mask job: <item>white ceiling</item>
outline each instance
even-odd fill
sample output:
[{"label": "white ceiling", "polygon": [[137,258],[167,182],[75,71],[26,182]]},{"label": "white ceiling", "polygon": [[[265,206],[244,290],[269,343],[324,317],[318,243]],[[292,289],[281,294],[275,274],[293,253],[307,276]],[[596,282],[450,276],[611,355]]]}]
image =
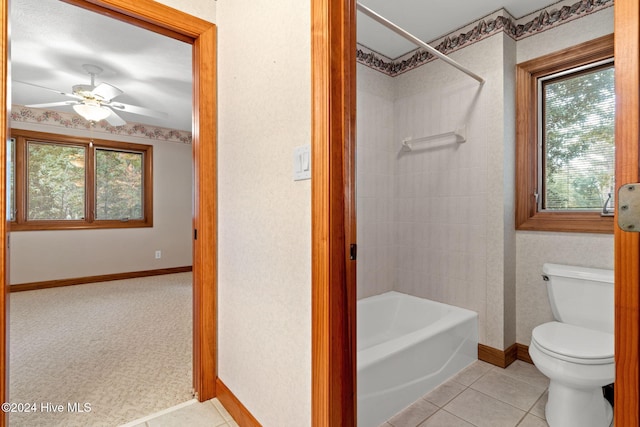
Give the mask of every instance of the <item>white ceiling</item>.
[{"label": "white ceiling", "polygon": [[[157,119],[121,112],[117,113],[128,121],[182,130],[191,130],[192,123],[191,98],[192,84],[191,45],[55,0],[13,0],[11,4],[11,30],[12,104],[24,105],[67,100],[64,96],[15,82],[23,81],[67,92],[76,84],[88,84],[90,78],[82,69],[82,64],[93,64],[105,69],[95,83],[107,82],[125,91],[115,100],[169,113],[169,119]],[[361,0],[364,4],[423,40],[429,42],[504,7],[517,19],[548,5],[549,0]],[[358,12],[357,38],[360,44],[393,59],[415,49],[415,46]],[[70,106],[58,107],[60,111],[74,112]]]},{"label": "white ceiling", "polygon": [[[103,81],[114,85],[125,92],[115,100],[123,103],[136,105],[168,113],[169,119],[158,119],[122,112],[117,113],[126,121],[190,131],[192,127],[192,46],[188,44],[55,0],[12,0],[11,5],[11,43],[12,103],[22,105],[71,100],[59,94],[15,82],[23,81],[69,93],[74,84],[90,84],[90,77],[82,68],[83,63],[97,65],[105,70],[96,78],[96,85]],[[70,106],[54,108],[59,111],[74,112]]]},{"label": "white ceiling", "polygon": [[[514,18],[520,18],[556,2],[552,0],[393,0],[358,0],[363,4],[385,18],[427,43],[431,42],[455,30],[504,7]],[[415,49],[417,47],[358,11],[357,18],[357,42],[393,60]]]}]

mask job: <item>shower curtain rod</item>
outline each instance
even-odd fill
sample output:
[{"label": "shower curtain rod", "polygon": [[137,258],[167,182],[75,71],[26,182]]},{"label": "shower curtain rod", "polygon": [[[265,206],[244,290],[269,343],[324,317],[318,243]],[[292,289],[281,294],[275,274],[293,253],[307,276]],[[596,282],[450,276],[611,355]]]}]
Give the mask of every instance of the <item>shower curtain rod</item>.
[{"label": "shower curtain rod", "polygon": [[486,81],[483,78],[479,76],[426,43],[411,34],[370,9],[359,2],[356,1],[357,9],[366,15],[404,38],[425,49],[432,54],[473,78],[482,84]]}]

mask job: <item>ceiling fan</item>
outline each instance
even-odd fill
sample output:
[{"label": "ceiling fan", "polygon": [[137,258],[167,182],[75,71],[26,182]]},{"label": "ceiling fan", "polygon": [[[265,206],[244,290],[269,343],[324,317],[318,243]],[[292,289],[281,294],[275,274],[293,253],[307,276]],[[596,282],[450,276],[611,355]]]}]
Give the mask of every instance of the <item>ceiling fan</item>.
[{"label": "ceiling fan", "polygon": [[125,120],[117,114],[115,110],[162,119],[167,119],[169,114],[138,106],[116,102],[112,100],[125,92],[105,82],[95,85],[95,77],[104,70],[97,66],[85,63],[82,67],[91,77],[90,85],[82,84],[74,85],[71,93],[64,92],[46,87],[22,81],[17,82],[47,90],[74,99],[66,101],[26,105],[26,107],[39,108],[45,108],[71,105],[76,112],[90,122],[97,122],[104,119],[112,126],[120,126],[126,124]]}]

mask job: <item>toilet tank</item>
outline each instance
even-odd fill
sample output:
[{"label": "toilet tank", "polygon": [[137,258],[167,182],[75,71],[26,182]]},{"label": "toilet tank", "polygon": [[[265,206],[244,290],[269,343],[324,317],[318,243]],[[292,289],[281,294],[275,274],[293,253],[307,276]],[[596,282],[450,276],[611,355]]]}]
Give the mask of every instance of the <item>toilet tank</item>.
[{"label": "toilet tank", "polygon": [[614,277],[613,270],[600,269],[547,263],[543,265],[543,277],[546,281],[549,300],[555,319],[561,322],[610,333],[614,333]]}]

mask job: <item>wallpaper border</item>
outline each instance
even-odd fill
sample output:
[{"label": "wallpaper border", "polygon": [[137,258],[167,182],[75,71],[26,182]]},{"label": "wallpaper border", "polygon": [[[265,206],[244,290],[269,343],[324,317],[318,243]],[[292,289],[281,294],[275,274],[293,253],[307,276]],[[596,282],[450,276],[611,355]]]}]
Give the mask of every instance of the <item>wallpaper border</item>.
[{"label": "wallpaper border", "polygon": [[123,135],[133,137],[188,144],[192,143],[192,136],[191,132],[184,131],[136,123],[128,123],[122,126],[111,126],[104,120],[97,123],[92,128],[90,123],[76,114],[43,109],[31,108],[13,104],[11,114],[11,121],[15,122],[30,123],[53,126],[61,128],[87,130],[91,129],[98,134]]},{"label": "wallpaper border", "polygon": [[[455,32],[429,43],[435,45],[435,49],[447,55],[455,51],[480,41],[498,33],[503,32],[517,41],[558,26],[579,18],[614,6],[614,0],[580,0],[571,4],[565,4],[561,6],[555,4],[546,9],[528,15],[518,20],[514,18],[504,9],[493,13],[465,27],[465,32]],[[434,55],[420,48],[414,50],[395,59],[391,59],[372,50],[358,43],[355,61],[392,77],[413,69],[436,59]]]}]

